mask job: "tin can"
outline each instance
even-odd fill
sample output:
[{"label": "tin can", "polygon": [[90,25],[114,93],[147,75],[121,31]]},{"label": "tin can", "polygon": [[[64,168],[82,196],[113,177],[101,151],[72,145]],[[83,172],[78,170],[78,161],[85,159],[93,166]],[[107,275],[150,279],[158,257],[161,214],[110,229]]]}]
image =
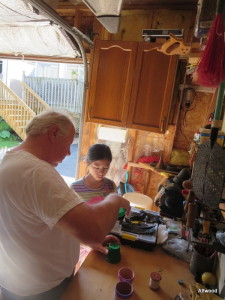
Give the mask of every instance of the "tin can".
[{"label": "tin can", "polygon": [[149,286],[152,290],[158,290],[159,288],[159,284],[161,279],[161,275],[160,274],[156,272],[152,272],[150,275]]}]

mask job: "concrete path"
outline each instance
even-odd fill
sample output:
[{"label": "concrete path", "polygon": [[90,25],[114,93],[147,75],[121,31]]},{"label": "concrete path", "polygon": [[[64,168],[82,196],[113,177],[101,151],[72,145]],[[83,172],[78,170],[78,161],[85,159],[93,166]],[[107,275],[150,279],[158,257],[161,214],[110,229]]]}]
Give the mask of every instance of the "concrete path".
[{"label": "concrete path", "polygon": [[63,162],[59,164],[56,168],[56,169],[64,179],[67,183],[69,185],[73,182],[75,178],[76,168],[77,153],[78,145],[76,142],[75,144],[71,145],[71,155],[66,157],[63,161]]},{"label": "concrete path", "polygon": [[[61,164],[60,164],[55,168],[64,179],[67,183],[69,185],[75,180],[76,166],[77,154],[78,144],[76,140],[75,143],[71,145],[71,155],[66,157]],[[3,148],[5,149],[0,149],[0,162],[7,151],[11,149],[9,148]]]}]

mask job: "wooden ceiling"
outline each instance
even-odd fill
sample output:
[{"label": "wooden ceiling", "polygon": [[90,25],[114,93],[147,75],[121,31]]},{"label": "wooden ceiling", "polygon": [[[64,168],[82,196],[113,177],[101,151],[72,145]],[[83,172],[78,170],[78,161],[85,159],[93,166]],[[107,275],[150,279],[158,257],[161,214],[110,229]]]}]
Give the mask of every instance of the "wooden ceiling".
[{"label": "wooden ceiling", "polygon": [[177,7],[184,8],[196,8],[197,2],[197,0],[183,0],[185,1],[179,0],[124,0],[123,7],[124,8],[134,7],[137,8],[144,8],[142,7],[149,8],[157,8],[161,7],[166,8],[172,7],[171,8]]},{"label": "wooden ceiling", "polygon": [[[112,38],[107,31],[102,30],[103,26],[97,20],[95,16],[91,10],[85,5],[83,1],[79,0],[47,0],[50,2],[56,4],[54,9],[64,20],[68,24],[73,27],[75,27],[88,37],[93,41],[97,38],[104,39]],[[152,18],[154,9],[155,10],[161,9],[170,16],[170,10],[173,11],[172,16],[182,21],[183,16],[185,12],[190,11],[189,19],[190,18],[190,23],[194,23],[195,18],[197,10],[197,6],[198,0],[124,0],[122,10],[126,14],[125,10],[130,10],[149,11],[149,18],[145,17],[145,21],[141,22],[133,31],[137,31],[141,29],[143,22],[148,23],[147,28],[160,28],[161,20],[159,25],[155,24],[151,27],[153,20]],[[129,36],[124,37],[124,32],[120,32],[122,33],[123,37],[117,35],[116,38],[117,39],[133,40],[135,35],[127,29],[125,33]],[[192,34],[193,30],[193,26],[191,24],[191,28],[186,31],[191,33],[191,34],[187,33],[185,38],[188,42],[191,38]],[[166,28],[174,28],[174,24],[177,24],[172,21],[170,26],[166,23]],[[90,47],[85,45],[85,51],[88,52],[90,51]],[[169,12],[165,12],[166,9]],[[129,23],[127,26],[129,27]]]},{"label": "wooden ceiling", "polygon": [[[122,8],[122,10],[127,9],[147,9],[162,8],[185,9],[189,9],[193,10],[196,9],[198,0],[146,0],[124,0]],[[59,8],[74,8],[78,6],[80,8],[85,8],[86,6],[82,1],[78,0],[69,0],[71,1],[65,0],[59,0],[58,7]]]}]

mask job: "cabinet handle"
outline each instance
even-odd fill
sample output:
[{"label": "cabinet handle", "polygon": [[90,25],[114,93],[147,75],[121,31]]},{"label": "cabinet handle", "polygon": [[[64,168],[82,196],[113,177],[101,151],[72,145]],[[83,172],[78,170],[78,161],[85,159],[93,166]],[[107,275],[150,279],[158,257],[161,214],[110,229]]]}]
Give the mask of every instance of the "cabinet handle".
[{"label": "cabinet handle", "polygon": [[162,118],[161,122],[160,131],[163,132],[164,128],[164,124],[165,118],[166,117]]},{"label": "cabinet handle", "polygon": [[92,119],[91,118],[92,106],[89,108],[88,115],[88,120]]}]

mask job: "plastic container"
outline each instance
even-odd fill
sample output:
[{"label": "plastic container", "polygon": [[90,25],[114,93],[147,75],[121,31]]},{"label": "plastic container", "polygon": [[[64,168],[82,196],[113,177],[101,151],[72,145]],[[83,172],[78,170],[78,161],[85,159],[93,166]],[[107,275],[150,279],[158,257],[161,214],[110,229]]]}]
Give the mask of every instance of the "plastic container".
[{"label": "plastic container", "polygon": [[[201,128],[200,131],[200,144],[205,143],[203,142],[208,142],[210,140],[210,136],[211,130],[209,129]],[[225,134],[223,131],[219,131],[218,134],[217,139],[217,143],[222,147],[224,146],[224,142]]]},{"label": "plastic container", "polygon": [[106,256],[106,260],[111,263],[114,264],[119,263],[121,259],[120,249],[120,245],[115,243],[110,243],[108,249],[108,254]]},{"label": "plastic container", "polygon": [[123,220],[125,216],[126,212],[126,209],[124,208],[120,208],[118,214],[118,220]]},{"label": "plastic container", "polygon": [[123,281],[116,283],[115,292],[115,300],[127,299],[131,299],[131,298],[133,294],[133,289],[132,285],[128,282],[121,282]]},{"label": "plastic container", "polygon": [[190,270],[193,275],[194,275],[197,273],[202,274],[200,273],[209,272],[213,272],[214,268],[215,260],[215,255],[207,256],[203,255],[205,254],[200,253],[196,246],[194,247],[194,251],[191,258],[190,265]]},{"label": "plastic container", "polygon": [[119,269],[118,274],[119,281],[122,281],[132,283],[134,279],[135,274],[133,270],[128,267],[123,267]]}]

